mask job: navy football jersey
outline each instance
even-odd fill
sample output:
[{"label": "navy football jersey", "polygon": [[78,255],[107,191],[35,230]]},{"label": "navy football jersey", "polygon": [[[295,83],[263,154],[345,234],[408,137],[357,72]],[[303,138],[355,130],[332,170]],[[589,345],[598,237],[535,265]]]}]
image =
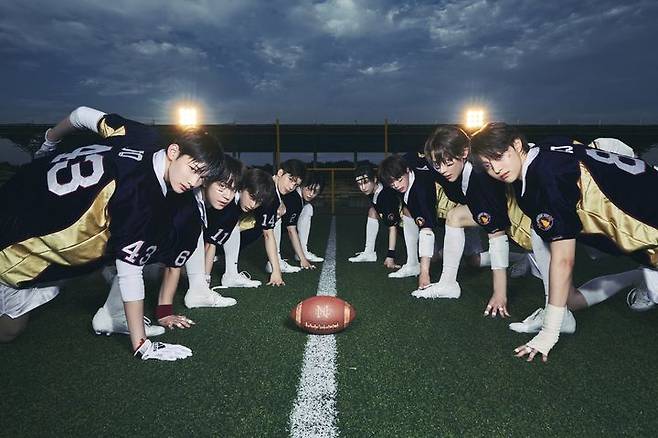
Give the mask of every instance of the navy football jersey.
[{"label": "navy football jersey", "polygon": [[410,186],[404,195],[403,200],[419,228],[433,228],[437,226],[436,189],[434,179],[430,172],[422,171],[415,171],[411,170],[409,181]]},{"label": "navy football jersey", "polygon": [[239,207],[239,198],[237,193],[234,201],[228,203],[223,209],[219,210],[212,208],[207,208],[208,224],[204,231],[204,236],[205,242],[219,246],[223,246],[229,237],[239,220],[243,210]]},{"label": "navy football jersey", "polygon": [[162,188],[164,182],[154,173],[153,154],[135,149],[126,150],[105,145],[82,146],[71,152],[35,160],[24,167],[0,189],[0,205],[4,206],[0,214],[0,280],[6,284],[21,288],[42,282],[48,282],[66,278],[95,269],[103,263],[105,257],[120,260],[135,265],[145,265],[162,247],[170,247],[172,223]]},{"label": "navy football jersey", "polygon": [[281,198],[286,208],[286,212],[282,217],[282,225],[286,227],[291,226],[296,226],[302,209],[304,204],[303,197],[302,199],[301,189],[297,189],[287,194],[282,196]]},{"label": "navy football jersey", "polygon": [[276,191],[277,197],[268,205],[262,205],[255,209],[254,212],[255,226],[265,230],[274,228],[278,219],[278,209],[281,204],[281,198],[278,190]]},{"label": "navy football jersey", "polygon": [[400,222],[400,216],[401,204],[400,195],[393,189],[389,187],[385,187],[379,182],[373,193],[369,197],[372,205],[381,219],[385,222],[387,226],[397,226]]},{"label": "navy football jersey", "polygon": [[139,150],[155,152],[165,146],[158,132],[155,128],[123,117],[117,114],[106,114],[98,121],[97,130],[101,138],[103,138],[102,144],[117,147],[121,147],[129,149],[133,148]]},{"label": "navy football jersey", "polygon": [[495,180],[483,172],[475,172],[471,163],[466,162],[462,173],[460,177],[463,192],[465,196],[466,204],[471,212],[473,219],[477,223],[489,234],[505,230],[511,225],[508,215],[507,196],[505,183]]},{"label": "navy football jersey", "polygon": [[171,190],[166,194],[166,204],[168,209],[168,213],[172,219],[172,226],[168,242],[162,243],[162,250],[156,253],[157,257],[151,259],[149,262],[160,262],[170,267],[182,267],[187,261],[191,254],[195,251],[201,231],[204,225],[200,208],[205,208],[197,202],[194,191],[189,191],[181,194],[180,195]]},{"label": "navy football jersey", "polygon": [[530,149],[523,171],[521,207],[531,219],[533,228],[546,241],[577,238],[587,244],[607,252],[616,253],[634,253],[635,258],[646,264],[658,265],[658,207],[658,191],[652,188],[658,187],[658,172],[641,160],[576,144],[557,145],[546,144]]}]

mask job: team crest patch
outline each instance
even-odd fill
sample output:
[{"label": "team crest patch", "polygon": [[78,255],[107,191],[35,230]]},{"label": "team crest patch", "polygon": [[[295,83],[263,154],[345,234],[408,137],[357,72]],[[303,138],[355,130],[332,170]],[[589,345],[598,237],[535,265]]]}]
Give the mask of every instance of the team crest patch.
[{"label": "team crest patch", "polygon": [[393,213],[389,213],[387,217],[390,222],[394,221],[395,219],[395,215]]},{"label": "team crest patch", "polygon": [[420,227],[422,227],[425,223],[425,219],[422,217],[417,217],[415,220],[416,224]]},{"label": "team crest patch", "polygon": [[552,228],[554,221],[554,219],[550,214],[546,213],[540,213],[536,218],[536,222],[539,229],[543,231],[547,231]]},{"label": "team crest patch", "polygon": [[491,217],[489,213],[485,212],[482,212],[477,215],[477,221],[481,226],[485,226],[489,224],[491,221]]}]

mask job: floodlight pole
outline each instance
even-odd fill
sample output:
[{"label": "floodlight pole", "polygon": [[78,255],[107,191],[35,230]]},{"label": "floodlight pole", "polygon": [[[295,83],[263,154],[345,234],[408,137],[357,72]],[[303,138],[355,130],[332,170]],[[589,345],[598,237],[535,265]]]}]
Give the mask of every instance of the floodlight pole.
[{"label": "floodlight pole", "polygon": [[276,118],[276,125],[275,123],[276,131],[276,145],[275,156],[275,160],[274,173],[278,170],[280,162],[280,125],[279,120],[280,119]]},{"label": "floodlight pole", "polygon": [[387,157],[388,155],[388,122],[387,118],[385,118],[384,123],[384,156]]}]

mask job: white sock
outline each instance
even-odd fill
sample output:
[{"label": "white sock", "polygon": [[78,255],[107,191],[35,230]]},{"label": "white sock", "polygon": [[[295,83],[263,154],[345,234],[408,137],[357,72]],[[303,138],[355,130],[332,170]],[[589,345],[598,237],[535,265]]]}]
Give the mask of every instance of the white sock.
[{"label": "white sock", "polygon": [[642,272],[646,287],[649,293],[649,297],[654,303],[658,303],[658,270],[650,268],[642,268]]},{"label": "white sock", "polygon": [[114,317],[119,316],[125,315],[124,305],[120,289],[118,276],[115,276],[112,283],[108,296],[104,305],[110,316]]},{"label": "white sock", "polygon": [[313,206],[310,204],[306,204],[302,209],[299,216],[297,224],[297,229],[303,251],[306,255],[308,252],[308,241],[310,233],[311,224],[311,220],[313,215]]},{"label": "white sock", "polygon": [[369,217],[367,217],[366,232],[365,252],[367,253],[371,252],[375,252],[375,246],[376,238],[378,233],[379,225],[379,220]]},{"label": "white sock", "polygon": [[229,274],[238,275],[238,261],[240,249],[240,230],[239,225],[236,225],[228,239],[224,243],[223,247],[225,255],[225,273]]},{"label": "white sock", "polygon": [[195,250],[190,256],[185,264],[189,285],[189,289],[207,289],[205,266],[205,251],[204,246],[203,233],[201,233]]},{"label": "white sock", "polygon": [[583,296],[589,307],[599,303],[607,299],[618,292],[622,289],[642,281],[642,270],[636,269],[630,271],[598,277],[587,282],[577,289]]},{"label": "white sock", "polygon": [[482,267],[486,267],[491,266],[491,259],[490,255],[488,251],[484,251],[486,252],[482,252],[479,254],[480,258],[480,262],[479,266]]},{"label": "white sock", "polygon": [[443,268],[439,282],[443,283],[447,282],[452,283],[456,282],[459,265],[464,251],[465,241],[465,233],[463,228],[459,228],[446,225],[445,228],[444,244],[443,249]]},{"label": "white sock", "polygon": [[407,255],[407,260],[406,264],[412,266],[419,264],[418,254],[418,250],[419,228],[412,218],[403,215],[402,217],[404,238]]}]

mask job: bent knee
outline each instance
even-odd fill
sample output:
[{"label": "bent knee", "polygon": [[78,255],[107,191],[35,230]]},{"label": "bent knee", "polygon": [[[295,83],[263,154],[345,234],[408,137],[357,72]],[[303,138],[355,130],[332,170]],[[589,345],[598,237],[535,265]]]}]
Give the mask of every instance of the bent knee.
[{"label": "bent knee", "polygon": [[28,315],[26,314],[14,319],[6,315],[0,316],[0,343],[7,343],[12,341],[18,337],[26,328],[28,319]]}]

